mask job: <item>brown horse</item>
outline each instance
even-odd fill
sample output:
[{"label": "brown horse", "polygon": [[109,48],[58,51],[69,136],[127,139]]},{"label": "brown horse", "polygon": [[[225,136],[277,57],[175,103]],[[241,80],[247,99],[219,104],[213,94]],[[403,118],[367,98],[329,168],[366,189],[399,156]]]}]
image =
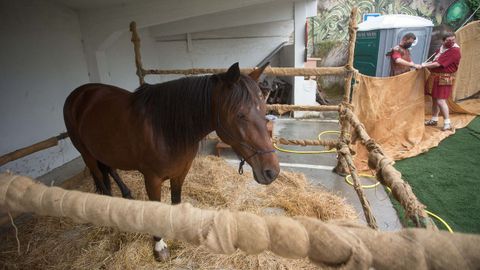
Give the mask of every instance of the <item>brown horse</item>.
[{"label": "brown horse", "polygon": [[[275,180],[279,172],[279,164],[267,132],[265,115],[266,111],[265,104],[257,80],[267,65],[255,70],[247,76],[240,74],[238,62],[229,68],[227,72],[213,75],[189,77],[154,85],[143,84],[133,93],[117,87],[103,84],[86,84],[74,90],[67,98],[64,107],[64,117],[67,130],[72,142],[81,154],[93,177],[97,192],[111,196],[110,174],[118,185],[123,197],[131,198],[130,191],[116,172],[116,169],[129,170],[138,170],[144,175],[146,190],[150,200],[160,201],[162,183],[170,179],[172,204],[181,203],[181,187],[199,147],[199,143],[206,135],[215,130],[221,139],[232,146],[235,152],[242,157],[239,170],[245,161],[252,167],[255,180],[261,184],[268,184]],[[154,237],[156,241],[154,252],[156,260],[166,260],[169,256],[168,248],[160,237]]]}]

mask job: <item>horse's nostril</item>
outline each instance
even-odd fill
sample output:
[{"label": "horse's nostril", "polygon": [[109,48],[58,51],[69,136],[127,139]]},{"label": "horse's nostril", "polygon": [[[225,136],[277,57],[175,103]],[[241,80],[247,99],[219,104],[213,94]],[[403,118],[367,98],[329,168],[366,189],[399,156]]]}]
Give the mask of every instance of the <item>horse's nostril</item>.
[{"label": "horse's nostril", "polygon": [[277,177],[277,173],[275,171],[268,169],[264,171],[264,174],[267,179],[271,181],[275,179]]}]

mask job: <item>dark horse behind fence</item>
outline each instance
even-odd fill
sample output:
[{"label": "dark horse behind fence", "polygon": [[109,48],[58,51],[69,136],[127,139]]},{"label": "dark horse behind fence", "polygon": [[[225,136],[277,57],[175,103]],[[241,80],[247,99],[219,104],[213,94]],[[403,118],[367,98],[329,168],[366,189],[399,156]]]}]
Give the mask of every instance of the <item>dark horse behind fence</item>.
[{"label": "dark horse behind fence", "polygon": [[[231,145],[235,152],[242,157],[241,166],[245,160],[252,167],[255,180],[261,184],[268,184],[275,180],[279,172],[279,164],[267,132],[265,115],[266,109],[257,81],[266,66],[255,70],[247,76],[240,73],[238,62],[230,67],[226,73],[204,76],[189,77],[154,85],[143,84],[133,93],[117,87],[103,84],[86,84],[74,90],[67,98],[64,107],[64,117],[67,130],[72,142],[81,154],[93,177],[97,191],[103,194],[111,195],[110,175],[118,185],[123,197],[131,198],[130,191],[116,172],[116,169],[131,170],[138,170],[144,175],[147,194],[150,200],[160,201],[162,183],[169,178],[171,187],[171,199],[173,204],[180,203],[182,185],[198,149],[200,140],[214,130],[222,140]],[[156,260],[165,260],[169,255],[168,247],[160,237],[155,237],[156,242],[154,252]]]}]

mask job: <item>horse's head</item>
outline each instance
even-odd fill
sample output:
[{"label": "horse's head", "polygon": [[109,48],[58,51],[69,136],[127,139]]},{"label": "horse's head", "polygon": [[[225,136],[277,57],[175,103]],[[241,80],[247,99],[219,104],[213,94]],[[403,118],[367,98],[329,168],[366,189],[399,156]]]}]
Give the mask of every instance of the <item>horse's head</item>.
[{"label": "horse's head", "polygon": [[242,75],[237,62],[229,68],[227,72],[215,75],[214,76],[218,81],[213,94],[214,118],[215,128],[218,135],[222,140],[230,145],[238,155],[242,157],[240,168],[245,160],[252,167],[255,180],[261,184],[269,184],[276,179],[280,171],[278,159],[275,153],[266,127],[267,121],[265,117],[266,113],[266,105],[261,91],[257,83],[258,79],[268,64],[260,68],[255,70],[248,75]]}]

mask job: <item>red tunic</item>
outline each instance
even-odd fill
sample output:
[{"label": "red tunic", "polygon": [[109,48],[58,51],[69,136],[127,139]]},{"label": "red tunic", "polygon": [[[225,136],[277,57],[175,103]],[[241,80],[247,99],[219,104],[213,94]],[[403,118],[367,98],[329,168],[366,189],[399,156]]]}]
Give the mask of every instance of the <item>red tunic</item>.
[{"label": "red tunic", "polygon": [[399,58],[400,58],[408,62],[411,62],[410,50],[402,48],[402,47],[398,45],[391,49],[391,51],[386,55],[391,57],[391,65],[390,76],[394,76],[410,71],[411,68],[407,66],[400,64],[398,64],[394,61]]},{"label": "red tunic", "polygon": [[[430,69],[432,73],[437,73],[452,74],[456,72],[458,68],[460,61],[461,55],[459,47],[453,47],[445,51],[436,61],[442,66]],[[448,99],[450,96],[452,91],[453,85],[439,85],[439,80],[440,80],[439,76],[436,76],[433,74],[429,80],[433,80],[431,96],[437,99]],[[434,53],[438,54],[439,50]]]}]

